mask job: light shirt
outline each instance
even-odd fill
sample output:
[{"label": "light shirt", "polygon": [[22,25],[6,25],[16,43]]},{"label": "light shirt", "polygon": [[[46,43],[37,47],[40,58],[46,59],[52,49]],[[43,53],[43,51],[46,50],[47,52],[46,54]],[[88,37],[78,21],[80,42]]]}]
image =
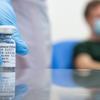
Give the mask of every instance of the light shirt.
[{"label": "light shirt", "polygon": [[16,74],[17,79],[16,84],[24,84],[28,85],[29,90],[24,99],[22,100],[33,100],[34,97],[34,100],[50,100],[48,99],[49,94],[46,94],[49,92],[49,88],[50,80],[49,74],[47,70],[50,65],[50,29],[48,17],[47,15],[46,2],[45,0],[13,0],[13,6],[15,10],[17,17],[17,19],[20,31],[21,31],[22,36],[28,45],[30,51],[28,55],[24,57],[22,57],[18,55],[17,58],[17,70],[16,68],[17,74]]}]

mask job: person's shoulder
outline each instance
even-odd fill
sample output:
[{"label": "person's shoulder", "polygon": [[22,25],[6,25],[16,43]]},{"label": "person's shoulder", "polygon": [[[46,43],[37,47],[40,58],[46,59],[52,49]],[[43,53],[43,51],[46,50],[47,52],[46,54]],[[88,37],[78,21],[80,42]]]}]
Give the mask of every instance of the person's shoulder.
[{"label": "person's shoulder", "polygon": [[74,49],[74,58],[76,58],[76,56],[82,53],[88,53],[89,55],[90,49],[89,50],[91,42],[89,41],[83,41],[85,42],[81,42],[76,45]]},{"label": "person's shoulder", "polygon": [[79,48],[88,47],[86,46],[90,45],[91,42],[89,41],[83,41],[85,42],[81,42],[76,45],[75,48]]},{"label": "person's shoulder", "polygon": [[91,41],[83,41],[85,42],[81,42],[76,45],[74,49],[74,51],[88,51],[91,45]]}]

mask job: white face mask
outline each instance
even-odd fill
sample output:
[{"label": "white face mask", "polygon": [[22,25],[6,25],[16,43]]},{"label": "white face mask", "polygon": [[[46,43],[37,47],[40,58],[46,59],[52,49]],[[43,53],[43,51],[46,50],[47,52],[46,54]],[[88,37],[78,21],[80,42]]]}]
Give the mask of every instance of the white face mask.
[{"label": "white face mask", "polygon": [[94,22],[93,29],[97,36],[100,36],[100,19],[96,19]]}]

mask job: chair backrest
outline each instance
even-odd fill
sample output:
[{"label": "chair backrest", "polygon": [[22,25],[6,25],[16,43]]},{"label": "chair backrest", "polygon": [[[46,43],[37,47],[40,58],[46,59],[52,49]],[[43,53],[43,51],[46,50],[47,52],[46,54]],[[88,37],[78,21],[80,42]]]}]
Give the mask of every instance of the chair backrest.
[{"label": "chair backrest", "polygon": [[72,69],[73,67],[73,59],[72,61],[73,57],[73,55],[74,47],[80,42],[76,41],[68,41],[60,43],[54,45],[53,48],[52,64],[52,68],[61,68]]}]

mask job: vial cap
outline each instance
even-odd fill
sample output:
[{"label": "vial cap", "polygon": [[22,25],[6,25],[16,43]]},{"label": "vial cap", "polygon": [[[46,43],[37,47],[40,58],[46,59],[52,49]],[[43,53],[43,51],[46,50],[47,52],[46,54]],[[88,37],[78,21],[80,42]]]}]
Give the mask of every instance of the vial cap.
[{"label": "vial cap", "polygon": [[16,27],[11,25],[1,25],[0,28],[0,34],[12,34],[16,31]]}]

